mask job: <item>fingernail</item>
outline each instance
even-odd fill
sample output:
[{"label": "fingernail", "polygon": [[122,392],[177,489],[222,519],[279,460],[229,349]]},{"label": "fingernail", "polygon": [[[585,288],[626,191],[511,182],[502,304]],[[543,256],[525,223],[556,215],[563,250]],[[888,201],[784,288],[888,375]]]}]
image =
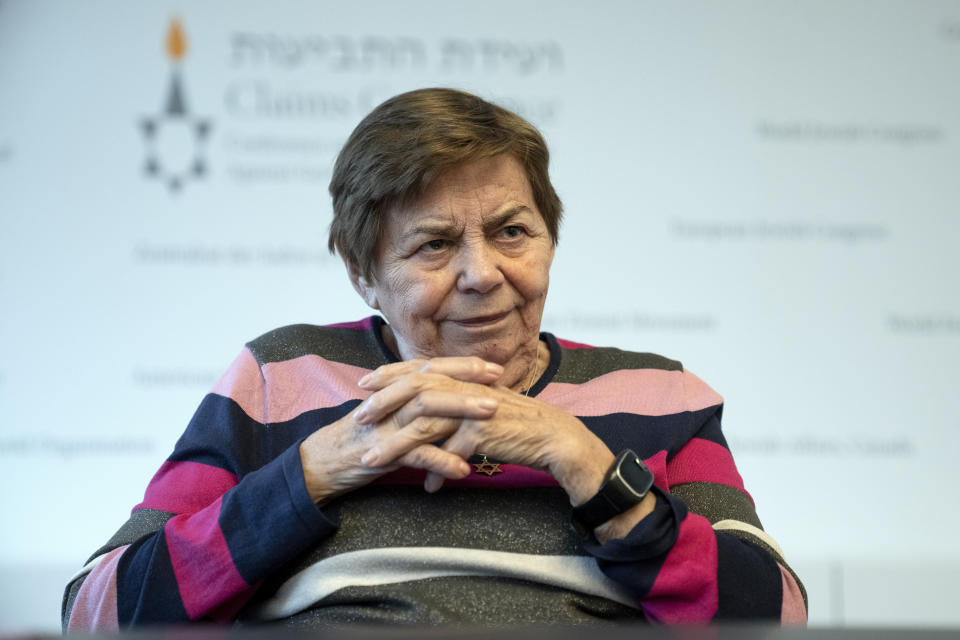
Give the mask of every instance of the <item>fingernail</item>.
[{"label": "fingernail", "polygon": [[499,364],[488,362],[486,365],[486,372],[490,375],[498,377],[503,374],[503,367]]},{"label": "fingernail", "polygon": [[477,408],[487,411],[491,411],[496,410],[498,406],[498,402],[493,398],[485,397],[477,398],[475,401]]},{"label": "fingernail", "polygon": [[379,453],[375,449],[371,449],[362,456],[361,461],[365,466],[371,466],[375,465],[379,457]]},{"label": "fingernail", "polygon": [[369,383],[372,377],[372,373],[367,373],[369,374],[366,374],[358,380],[357,385],[361,387],[365,386],[368,382]]},{"label": "fingernail", "polygon": [[368,416],[367,415],[366,406],[357,411],[354,415],[354,420],[361,424],[365,424]]}]

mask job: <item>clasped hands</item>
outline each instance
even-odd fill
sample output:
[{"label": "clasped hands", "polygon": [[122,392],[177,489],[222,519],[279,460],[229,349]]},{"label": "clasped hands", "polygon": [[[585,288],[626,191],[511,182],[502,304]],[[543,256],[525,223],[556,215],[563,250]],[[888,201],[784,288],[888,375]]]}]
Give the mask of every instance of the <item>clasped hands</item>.
[{"label": "clasped hands", "polygon": [[446,479],[464,478],[472,470],[465,460],[477,452],[507,462],[549,471],[569,494],[574,505],[583,502],[597,490],[604,473],[613,460],[613,454],[580,420],[563,410],[497,384],[503,367],[476,357],[448,357],[425,360],[413,360],[384,365],[361,378],[358,386],[372,393],[356,409],[343,418],[315,432],[302,443],[300,450],[308,490],[315,501],[322,502],[366,484],[380,475],[404,466],[427,470],[425,488],[429,493],[438,490]]}]

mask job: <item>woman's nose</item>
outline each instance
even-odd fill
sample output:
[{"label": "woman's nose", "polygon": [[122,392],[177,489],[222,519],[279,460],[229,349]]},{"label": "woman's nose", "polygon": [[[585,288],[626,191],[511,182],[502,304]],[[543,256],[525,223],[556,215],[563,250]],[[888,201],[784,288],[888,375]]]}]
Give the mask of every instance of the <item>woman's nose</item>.
[{"label": "woman's nose", "polygon": [[496,249],[485,242],[467,244],[461,247],[458,253],[458,264],[459,272],[457,284],[459,289],[463,292],[476,293],[488,293],[501,284],[504,279],[500,263],[502,256]]}]

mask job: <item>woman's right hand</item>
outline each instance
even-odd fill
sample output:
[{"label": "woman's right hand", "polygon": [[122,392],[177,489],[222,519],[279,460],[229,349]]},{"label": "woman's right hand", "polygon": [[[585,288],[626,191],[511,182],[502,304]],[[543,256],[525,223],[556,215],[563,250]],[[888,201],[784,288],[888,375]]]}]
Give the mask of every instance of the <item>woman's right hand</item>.
[{"label": "woman's right hand", "polygon": [[[339,420],[315,431],[300,444],[300,454],[307,489],[313,500],[318,503],[326,501],[365,485],[377,478],[400,467],[409,467],[423,469],[449,479],[461,479],[471,472],[470,466],[461,458],[430,444],[422,444],[414,447],[388,465],[370,468],[361,461],[362,456],[375,447],[382,439],[391,435],[404,426],[396,423],[391,415],[377,424],[361,424],[355,417],[366,407],[363,403]],[[499,365],[476,358],[455,357],[408,361],[390,366],[433,376],[443,376],[461,382],[488,385],[496,383],[503,371]],[[418,418],[429,432],[447,431],[456,426],[430,425],[426,422],[460,421],[465,418],[484,419],[491,417],[499,407],[495,399],[485,398],[465,408],[462,402],[451,402],[451,417],[435,416]]]}]

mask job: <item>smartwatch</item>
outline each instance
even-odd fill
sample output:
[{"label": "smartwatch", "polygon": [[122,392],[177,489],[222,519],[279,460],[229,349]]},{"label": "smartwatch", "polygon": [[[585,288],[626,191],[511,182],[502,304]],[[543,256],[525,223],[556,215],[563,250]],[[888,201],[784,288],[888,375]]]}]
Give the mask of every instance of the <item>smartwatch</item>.
[{"label": "smartwatch", "polygon": [[572,526],[582,536],[587,539],[595,528],[612,518],[628,510],[642,501],[654,484],[654,475],[641,459],[629,448],[618,454],[615,461],[608,471],[598,492],[589,501],[572,509]]}]

